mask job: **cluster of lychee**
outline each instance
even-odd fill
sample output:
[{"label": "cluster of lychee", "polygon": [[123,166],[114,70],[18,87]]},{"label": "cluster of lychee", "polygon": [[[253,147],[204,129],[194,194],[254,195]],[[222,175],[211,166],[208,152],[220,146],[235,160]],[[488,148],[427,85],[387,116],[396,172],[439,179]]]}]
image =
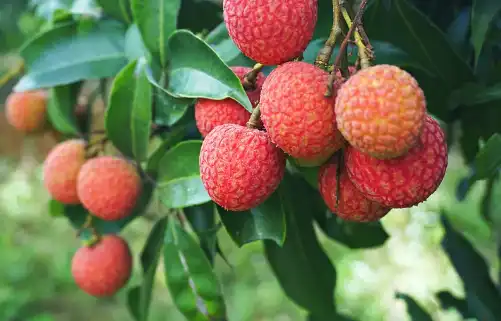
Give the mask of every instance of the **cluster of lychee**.
[{"label": "cluster of lychee", "polygon": [[[313,167],[320,166],[318,178],[319,191],[329,209],[343,219],[363,222],[379,220],[393,208],[411,207],[426,200],[438,187],[444,177],[447,165],[447,147],[444,133],[437,121],[427,114],[426,101],[423,91],[412,75],[394,65],[377,65],[359,70],[352,68],[349,78],[337,77],[330,97],[325,95],[330,73],[314,65],[294,59],[305,49],[312,37],[317,15],[317,3],[313,0],[300,0],[291,5],[277,6],[275,1],[248,1],[224,0],[224,17],[230,36],[241,51],[253,60],[270,65],[279,65],[266,77],[260,74],[252,91],[248,93],[255,109],[258,105],[263,129],[248,123],[251,114],[232,99],[216,100],[199,99],[195,107],[197,125],[204,138],[199,160],[201,179],[212,200],[227,210],[236,211],[248,210],[261,204],[277,189],[284,175],[287,157],[291,157],[298,166]],[[241,80],[251,69],[232,68]],[[248,26],[257,28],[251,32]]]},{"label": "cluster of lychee", "polygon": [[[94,216],[106,221],[116,221],[130,216],[142,190],[142,181],[135,167],[123,158],[105,155],[88,158],[88,145],[85,140],[74,138],[58,143],[49,153],[43,165],[43,182],[46,189],[53,199],[67,205],[75,205],[80,204]],[[127,242],[118,235],[109,235],[101,236],[97,234],[76,252],[72,261],[72,273],[76,283],[82,290],[94,296],[108,296],[114,294],[125,285],[130,277],[132,269],[132,257]],[[7,120],[14,128],[25,133],[39,133],[46,125],[47,100],[48,96],[45,91],[14,92],[6,99],[5,111]]]}]

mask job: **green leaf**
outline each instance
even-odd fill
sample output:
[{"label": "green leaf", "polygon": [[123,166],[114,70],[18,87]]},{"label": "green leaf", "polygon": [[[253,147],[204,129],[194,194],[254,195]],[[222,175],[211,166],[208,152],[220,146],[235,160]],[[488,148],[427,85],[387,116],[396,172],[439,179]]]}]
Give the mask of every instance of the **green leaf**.
[{"label": "green leaf", "polygon": [[228,211],[218,205],[217,209],[222,222],[231,237],[238,246],[242,246],[248,243],[260,240],[270,240],[281,246],[285,243],[286,231],[285,210],[283,200],[285,191],[282,183],[278,188],[268,199],[258,206],[248,211],[236,212]]},{"label": "green leaf", "polygon": [[162,66],[166,65],[168,57],[168,52],[166,47],[170,36],[176,29],[178,12],[181,4],[181,0],[171,0],[167,1],[161,0],[132,0],[132,8],[134,20],[138,27],[145,45]]},{"label": "green leaf", "polygon": [[50,199],[48,205],[49,216],[55,217],[64,216],[65,210],[65,205],[53,199]]},{"label": "green leaf", "polygon": [[492,280],[489,273],[489,267],[483,258],[466,238],[455,230],[443,214],[442,220],[445,230],[445,235],[442,241],[442,247],[448,255],[454,267],[461,278],[464,284],[469,309],[475,316],[478,320],[487,321],[496,321],[501,313],[501,295],[497,290],[496,286]]},{"label": "green leaf", "polygon": [[313,226],[313,212],[321,210],[318,206],[319,202],[319,194],[300,179],[287,173],[282,184],[283,188],[283,194],[282,205],[285,211],[287,231],[285,241],[282,247],[271,241],[265,241],[265,254],[270,265],[280,284],[289,298],[319,318],[323,318],[335,321],[334,292],[336,281],[336,272],[332,264],[320,245]]},{"label": "green leaf", "polygon": [[[417,9],[407,0],[393,0],[386,5],[383,0],[376,0],[371,2],[364,16],[364,23],[369,37],[372,41],[377,40],[387,42],[401,49],[427,70],[431,71],[437,75],[442,82],[451,88],[455,88],[461,84],[472,79],[473,75],[468,65],[451,46],[443,32],[421,12]],[[378,54],[376,50],[376,58]]]},{"label": "green leaf", "polygon": [[459,299],[450,293],[451,292],[444,291],[437,293],[437,297],[440,302],[441,308],[445,310],[452,308],[456,309],[462,316],[465,319],[474,318],[474,315],[471,314],[469,310],[467,301],[463,299]]},{"label": "green leaf", "polygon": [[489,139],[482,148],[477,155],[475,159],[474,165],[475,169],[475,173],[471,179],[471,182],[477,180],[485,179],[493,175],[498,169],[501,164],[501,134],[493,134]]},{"label": "green leaf", "polygon": [[56,130],[61,133],[75,136],[79,134],[79,131],[75,114],[75,109],[76,107],[78,94],[81,87],[81,82],[55,87],[50,89],[50,98],[48,102],[47,112],[51,123]]},{"label": "green leaf", "polygon": [[192,98],[207,98],[217,100],[221,100],[227,98],[231,98],[238,102],[249,111],[252,111],[252,105],[239,79],[210,46],[190,32],[185,30],[177,30],[171,37],[168,42],[168,53],[170,61],[167,74],[169,80],[167,90],[168,92],[177,97]]},{"label": "green leaf", "polygon": [[114,18],[127,23],[131,23],[132,18],[131,15],[131,9],[130,5],[129,0],[96,0],[96,1],[106,14]]},{"label": "green leaf", "polygon": [[164,265],[167,285],[175,304],[180,311],[189,320],[215,320],[225,318],[226,312],[225,304],[223,298],[220,285],[207,258],[199,246],[187,232],[182,229],[176,221],[171,219],[169,222],[165,236],[164,245]]},{"label": "green leaf", "polygon": [[108,105],[105,116],[105,123],[107,135],[111,142],[125,155],[129,157],[134,157],[141,162],[146,158],[150,132],[151,128],[152,106],[152,99],[151,86],[145,75],[144,68],[144,63],[140,63],[133,61],[126,66],[117,76],[113,82]]},{"label": "green leaf", "polygon": [[485,87],[480,84],[476,83],[467,83],[452,93],[450,99],[450,107],[453,109],[457,107],[465,106],[472,107],[486,106],[485,104],[490,102],[501,101],[501,82],[488,87]]},{"label": "green leaf", "polygon": [[178,29],[188,29],[195,33],[201,32],[205,32],[214,28],[222,21],[222,8],[221,1],[217,1],[195,0],[183,0],[181,3],[181,7],[178,18]]},{"label": "green leaf", "polygon": [[163,241],[167,224],[167,218],[163,217],[157,221],[151,230],[141,253],[141,263],[143,275],[143,279],[142,284],[131,289],[128,293],[128,306],[132,314],[137,321],[147,321],[148,319],[151,297],[158,263],[160,258]]},{"label": "green leaf", "polygon": [[149,57],[149,53],[144,44],[140,33],[138,28],[136,24],[132,24],[127,30],[125,37],[125,43],[124,47],[125,53],[129,61],[133,61],[142,57]]},{"label": "green leaf", "polygon": [[484,44],[488,33],[489,27],[493,20],[501,9],[501,1],[493,0],[474,0],[472,9],[471,18],[471,41],[473,45],[475,53],[475,67],[476,67]]},{"label": "green leaf", "polygon": [[57,24],[54,28],[43,32],[30,41],[21,51],[26,66],[27,72],[16,85],[16,91],[22,91],[64,85],[87,79],[96,79],[114,76],[127,62],[124,50],[124,39],[125,31],[122,25],[116,22],[104,20],[96,23],[90,31],[79,30],[79,24],[71,22]]},{"label": "green leaf", "polygon": [[423,309],[413,298],[405,294],[400,293],[396,293],[396,297],[405,301],[407,305],[407,311],[410,316],[412,321],[433,321],[432,317],[430,316],[428,312]]},{"label": "green leaf", "polygon": [[159,165],[158,184],[157,186],[160,199],[168,208],[182,208],[194,205],[200,205],[211,200],[204,186],[200,177],[199,162],[199,157],[202,141],[193,141],[185,141],[178,144],[165,153]]}]

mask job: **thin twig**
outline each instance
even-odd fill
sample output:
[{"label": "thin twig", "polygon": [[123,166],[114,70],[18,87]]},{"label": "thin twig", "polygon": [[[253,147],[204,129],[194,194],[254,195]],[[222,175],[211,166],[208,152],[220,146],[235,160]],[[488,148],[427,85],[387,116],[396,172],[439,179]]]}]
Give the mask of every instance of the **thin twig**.
[{"label": "thin twig", "polygon": [[333,6],[333,22],[330,34],[326,41],[324,46],[318,53],[315,61],[315,65],[323,69],[327,69],[329,65],[329,61],[332,55],[333,50],[336,44],[338,36],[341,35],[342,32],[340,24],[341,10],[341,6],[339,0],[332,0]]},{"label": "thin twig", "polygon": [[256,81],[259,74],[260,73],[264,66],[263,64],[257,63],[250,72],[245,75],[243,79],[242,84],[245,90],[255,90],[256,88]]},{"label": "thin twig", "polygon": [[[355,26],[354,39],[355,37],[355,44],[357,45],[360,59],[360,64],[362,69],[370,66],[372,57],[371,50],[372,52],[372,47],[368,48],[364,42],[364,41],[358,30],[360,25],[360,21],[357,26]],[[355,25],[355,22],[351,20],[350,14],[346,8],[343,8],[342,11],[343,16],[347,24],[350,28]]]}]

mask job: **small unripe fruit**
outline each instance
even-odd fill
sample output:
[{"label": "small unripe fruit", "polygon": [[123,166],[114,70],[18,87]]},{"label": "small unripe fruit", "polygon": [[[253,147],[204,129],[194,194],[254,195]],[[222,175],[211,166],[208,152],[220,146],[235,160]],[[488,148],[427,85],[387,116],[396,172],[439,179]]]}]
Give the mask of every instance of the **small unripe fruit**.
[{"label": "small unripe fruit", "polygon": [[372,157],[352,147],[348,147],[346,151],[346,168],[352,182],[366,197],[387,207],[398,208],[410,207],[426,200],[439,186],[445,174],[448,162],[447,155],[447,145],[444,133],[439,124],[431,116],[426,116],[424,126],[417,144],[406,154],[398,158],[383,160]]},{"label": "small unripe fruit", "polygon": [[45,92],[41,90],[35,90],[37,91],[13,92],[7,98],[5,106],[6,117],[9,124],[21,132],[30,133],[41,130],[45,126],[46,122],[47,97]]},{"label": "small unripe fruit", "polygon": [[223,0],[224,19],[230,36],[242,53],[253,60],[266,65],[275,65],[283,63],[300,55],[306,48],[312,38],[317,20],[317,13],[318,9],[317,0],[255,0],[251,1],[245,0]]},{"label": "small unripe fruit", "polygon": [[[348,177],[345,169],[341,169],[340,175],[339,190],[337,190],[338,186],[337,181],[337,174],[338,166],[336,162],[323,164],[319,171],[319,187],[320,193],[326,204],[330,210],[342,219],[350,221],[366,222],[379,220],[389,212],[390,208],[385,207],[378,203],[367,199],[353,184]],[[338,193],[340,197],[339,202],[337,200]]]},{"label": "small unripe fruit", "polygon": [[350,77],[341,87],[338,92],[335,108],[338,128],[349,143],[355,148],[376,158],[385,159],[401,156],[416,144],[423,126],[426,110],[426,100],[423,92],[414,78],[407,72],[395,66],[387,65],[376,65],[359,71]]},{"label": "small unripe fruit", "polygon": [[[244,126],[252,114],[244,108],[244,107],[234,100],[229,98],[221,100],[215,100],[200,98],[195,105],[195,118],[197,127],[204,138],[210,131],[217,126],[224,124],[236,124]],[[257,105],[265,77],[264,73],[259,73],[256,79],[255,88],[246,92],[254,108]],[[242,82],[245,75],[252,70],[252,68],[244,67],[230,67]]]},{"label": "small unripe fruit", "polygon": [[273,144],[265,132],[233,124],[224,124],[213,129],[203,142],[200,154],[199,162],[202,182],[212,200],[227,210],[236,211],[242,211],[250,209],[262,203],[276,190],[284,175],[286,158],[282,151]]},{"label": "small unripe fruit", "polygon": [[109,234],[101,237],[96,244],[79,248],[74,255],[71,264],[71,271],[75,282],[80,289],[93,296],[98,297],[107,297],[113,295],[126,285],[131,276],[132,268],[132,256],[128,245],[125,240],[118,236]]},{"label": "small unripe fruit", "polygon": [[[333,97],[324,97],[329,74],[321,69],[304,62],[288,62],[274,69],[264,82],[260,101],[261,119],[272,141],[285,152],[298,160],[299,164],[306,166],[316,166],[322,164],[336,151],[343,146],[344,140],[336,125],[336,115],[334,110],[335,90]],[[336,82],[335,88],[340,85]]]},{"label": "small unripe fruit", "polygon": [[78,196],[83,206],[94,215],[104,220],[110,221],[122,219],[130,215],[141,192],[141,180],[134,166],[123,159],[117,157],[107,156],[101,156],[87,161],[82,167],[78,176],[77,185]]},{"label": "small unripe fruit", "polygon": [[77,178],[81,168],[85,161],[85,141],[80,139],[71,139],[58,144],[50,151],[44,163],[43,170],[43,181],[45,187],[53,199],[65,204],[80,204],[77,191]]}]

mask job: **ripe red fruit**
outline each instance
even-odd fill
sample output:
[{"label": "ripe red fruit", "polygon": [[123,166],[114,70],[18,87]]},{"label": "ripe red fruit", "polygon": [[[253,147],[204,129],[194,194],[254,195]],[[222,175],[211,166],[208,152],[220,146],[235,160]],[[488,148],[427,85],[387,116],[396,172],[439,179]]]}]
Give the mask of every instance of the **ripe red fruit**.
[{"label": "ripe red fruit", "polygon": [[397,158],[385,160],[380,160],[363,153],[352,147],[348,147],[346,151],[346,167],[350,178],[356,187],[370,199],[388,207],[397,208],[410,207],[426,200],[439,186],[445,174],[448,162],[447,155],[447,145],[444,133],[437,121],[426,115],[425,124],[416,146],[411,149],[407,154]]},{"label": "ripe red fruit", "polygon": [[132,256],[128,245],[125,240],[119,236],[110,234],[101,237],[96,244],[79,248],[74,255],[71,264],[71,271],[75,282],[80,289],[93,296],[98,297],[102,297],[111,296],[124,287],[130,278],[132,270]]},{"label": "ripe red fruit", "polygon": [[347,141],[355,148],[376,158],[387,159],[401,156],[416,144],[423,126],[426,110],[426,100],[423,92],[416,80],[407,72],[395,66],[387,65],[376,65],[359,71],[350,77],[341,87],[338,92],[335,108],[337,119],[337,126]]},{"label": "ripe red fruit", "polygon": [[85,141],[80,139],[71,139],[58,144],[50,151],[44,163],[43,170],[43,181],[45,187],[53,199],[66,204],[80,204],[77,191],[77,178],[81,168],[85,161]]},{"label": "ripe red fruit", "polygon": [[233,124],[226,124],[217,127],[209,133],[203,142],[200,154],[199,162],[202,182],[212,200],[227,210],[236,211],[242,211],[250,209],[262,203],[276,190],[284,175],[286,158],[282,151],[273,144],[265,132]]},{"label": "ripe red fruit", "polygon": [[[230,123],[244,126],[252,114],[244,108],[244,107],[234,100],[229,98],[221,100],[215,100],[200,98],[195,105],[195,118],[197,127],[204,138],[210,131],[217,126]],[[254,107],[257,105],[265,77],[264,73],[259,73],[256,79],[255,89],[247,91],[247,94]],[[252,70],[252,68],[244,67],[230,67],[242,82],[245,75]]]},{"label": "ripe red fruit", "polygon": [[141,191],[141,179],[133,165],[121,158],[109,156],[101,156],[87,161],[82,167],[78,176],[77,185],[78,195],[83,206],[94,215],[104,220],[119,220],[129,216],[136,203]]},{"label": "ripe red fruit", "polygon": [[266,65],[277,65],[299,56],[306,48],[312,38],[317,20],[317,13],[318,9],[317,0],[255,0],[251,1],[245,0],[223,0],[224,19],[230,36],[242,53],[253,60]]},{"label": "ripe red fruit", "polygon": [[335,91],[333,97],[324,97],[329,74],[321,69],[304,62],[289,62],[279,66],[268,76],[263,85],[260,104],[261,116],[262,121],[272,141],[285,152],[298,160],[299,164],[306,166],[316,166],[322,164],[336,151],[344,145],[344,140],[336,125],[336,115],[334,111]]},{"label": "ripe red fruit", "polygon": [[[338,166],[336,162],[324,164],[320,169],[318,180],[320,193],[326,204],[330,210],[342,219],[351,221],[366,222],[379,220],[389,212],[391,208],[385,207],[378,203],[367,199],[353,184],[348,177],[345,169],[341,169],[340,176],[339,191],[337,191],[337,172]],[[337,203],[337,193],[341,197]]]},{"label": "ripe red fruit", "polygon": [[31,133],[43,129],[46,123],[46,116],[47,100],[46,93],[40,89],[35,91],[17,92],[12,92],[7,98],[5,105],[6,118],[9,124],[21,132]]}]

